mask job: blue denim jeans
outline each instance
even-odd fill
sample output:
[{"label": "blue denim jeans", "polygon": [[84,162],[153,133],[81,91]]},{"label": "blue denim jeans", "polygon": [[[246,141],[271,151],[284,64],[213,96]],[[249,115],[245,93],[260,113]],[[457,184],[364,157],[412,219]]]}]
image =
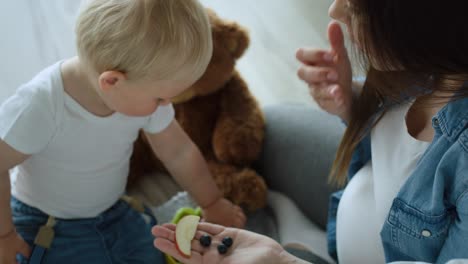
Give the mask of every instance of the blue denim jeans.
[{"label": "blue denim jeans", "polygon": [[[58,219],[55,228],[55,238],[50,248],[45,255],[42,263],[46,264],[53,263],[82,263],[95,264],[117,263],[160,264],[165,263],[163,254],[153,246],[153,237],[150,230],[151,226],[146,222],[141,214],[133,209],[124,201],[118,201],[115,205],[98,216],[94,218],[74,220],[62,220]],[[39,210],[25,204],[13,197],[11,203],[14,223],[18,232],[31,247],[40,227],[47,222],[48,216]],[[19,263],[28,263],[27,259],[19,255],[17,257]]]}]

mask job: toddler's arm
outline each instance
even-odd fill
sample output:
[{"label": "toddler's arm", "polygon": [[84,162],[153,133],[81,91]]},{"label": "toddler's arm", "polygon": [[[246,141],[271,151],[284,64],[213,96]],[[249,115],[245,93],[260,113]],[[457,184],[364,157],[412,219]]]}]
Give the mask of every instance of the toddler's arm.
[{"label": "toddler's arm", "polygon": [[181,128],[177,121],[173,121],[165,130],[157,134],[147,134],[148,138],[153,150],[182,188],[190,192],[198,204],[202,207],[209,205],[221,197],[221,193],[211,178],[205,161],[197,148],[185,132]]},{"label": "toddler's arm", "polygon": [[183,189],[187,190],[197,203],[202,207],[204,215],[208,221],[229,226],[243,227],[245,223],[245,217],[241,209],[225,199],[216,184],[209,170],[207,163],[198,148],[180,126],[175,119],[165,130],[157,134],[148,134],[148,138],[153,150],[158,157],[164,164],[171,174]]},{"label": "toddler's arm", "polygon": [[9,173],[9,169],[21,163],[28,158],[28,156],[16,151],[0,139],[0,263],[16,263],[16,254],[20,253],[28,257],[29,255],[29,247],[16,232],[12,219],[10,203],[11,195],[11,191]]}]

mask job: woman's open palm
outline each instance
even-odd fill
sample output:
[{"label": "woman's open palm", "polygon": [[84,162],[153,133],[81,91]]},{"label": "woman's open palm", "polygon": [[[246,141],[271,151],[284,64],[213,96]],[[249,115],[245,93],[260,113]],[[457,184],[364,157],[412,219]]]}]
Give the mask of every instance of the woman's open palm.
[{"label": "woman's open palm", "polygon": [[[167,224],[160,226],[155,226],[152,231],[153,235],[156,237],[155,246],[163,252],[187,264],[212,264],[216,263],[225,264],[243,263],[247,264],[262,263],[271,263],[272,259],[280,256],[285,251],[277,242],[268,237],[244,230],[233,228],[227,228],[222,226],[206,223],[200,223],[194,239],[192,242],[192,250],[190,259],[183,257],[176,247],[175,242],[175,230],[176,226],[173,224]],[[225,254],[220,254],[217,249],[224,237],[230,237],[233,241],[232,245]],[[199,240],[204,235],[208,235],[212,237],[212,242],[210,246],[205,248],[201,244]]]}]

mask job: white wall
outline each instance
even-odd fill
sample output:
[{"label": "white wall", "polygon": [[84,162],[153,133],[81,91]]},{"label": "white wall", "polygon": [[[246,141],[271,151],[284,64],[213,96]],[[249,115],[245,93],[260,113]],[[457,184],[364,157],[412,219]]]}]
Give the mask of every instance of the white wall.
[{"label": "white wall", "polygon": [[[200,0],[207,6],[216,10],[220,16],[236,21],[250,29],[251,45],[248,51],[239,62],[238,67],[248,83],[251,90],[263,105],[279,103],[311,103],[306,86],[297,79],[296,72],[298,65],[294,57],[295,50],[302,45],[326,46],[325,31],[328,22],[327,11],[330,0]],[[3,1],[0,11],[0,35],[3,39],[0,43],[0,102],[9,95],[22,83],[27,81],[43,68],[63,58],[72,57],[75,53],[73,28],[76,14],[81,0],[15,0],[13,1]]]},{"label": "white wall", "polygon": [[73,25],[80,1],[74,0],[15,0],[13,1],[3,1],[0,11],[0,35],[3,39],[0,43],[0,56],[1,60],[0,69],[0,101],[13,92],[18,85],[27,81],[44,67],[62,58],[74,55],[74,48]]}]

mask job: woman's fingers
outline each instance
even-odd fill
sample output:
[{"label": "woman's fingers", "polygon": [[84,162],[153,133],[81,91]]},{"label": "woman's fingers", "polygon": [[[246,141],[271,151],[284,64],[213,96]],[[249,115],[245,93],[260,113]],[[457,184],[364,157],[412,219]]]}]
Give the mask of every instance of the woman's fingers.
[{"label": "woman's fingers", "polygon": [[176,224],[170,223],[165,223],[161,225],[160,226],[173,230],[177,229],[176,228]]},{"label": "woman's fingers", "polygon": [[340,116],[344,120],[348,120],[351,112],[352,92],[352,70],[345,44],[343,32],[340,26],[337,22],[331,22],[328,28],[328,34],[330,45],[330,50],[307,48],[299,49],[296,54],[297,58],[302,64],[298,71],[298,76],[309,85],[309,89],[311,94],[319,106],[324,110],[332,114]]},{"label": "woman's fingers", "polygon": [[166,240],[175,241],[174,232],[174,231],[164,226],[154,226],[152,229],[152,235],[157,238],[166,239]]},{"label": "woman's fingers", "polygon": [[162,237],[168,239],[170,238],[171,232],[174,232],[175,230],[175,225],[169,224],[166,224],[162,225],[155,226],[152,228],[152,232],[153,236],[158,237]]},{"label": "woman's fingers", "polygon": [[319,83],[315,84],[309,85],[310,93],[315,100],[318,104],[325,103],[321,101],[329,101],[335,105],[338,105],[342,100],[342,93],[341,89],[339,85],[335,84],[330,85],[326,83]]},{"label": "woman's fingers", "polygon": [[[220,225],[219,225],[208,223],[203,222],[198,224],[198,232],[197,230],[196,236],[202,234],[206,234],[211,236],[215,236],[219,234],[225,230],[226,228]],[[175,232],[176,228],[176,224],[165,224],[161,225],[155,226],[152,229],[152,234],[157,237],[161,237],[168,238],[173,234],[170,232]]]},{"label": "woman's fingers", "polygon": [[[172,229],[173,226],[166,227],[162,226],[158,226],[154,228],[153,229],[153,234],[156,238],[156,241],[161,240],[165,240],[171,242],[175,247],[176,240],[175,229]],[[197,231],[195,238],[193,239],[191,244],[192,250],[201,254],[205,252],[207,250],[201,245],[199,240],[204,233],[200,231]],[[166,245],[172,245],[170,244],[163,244]]]},{"label": "woman's fingers", "polygon": [[298,74],[299,78],[308,83],[309,84],[327,82],[332,83],[337,82],[339,77],[338,74],[335,69],[328,67],[319,67],[307,66],[303,66],[299,68]]},{"label": "woman's fingers", "polygon": [[309,86],[310,92],[312,96],[319,106],[323,109],[334,112],[338,111],[340,107],[344,104],[344,98],[342,88],[338,85],[317,84]]},{"label": "woman's fingers", "polygon": [[[152,229],[152,233],[158,240],[158,238],[174,242],[175,240],[175,235],[176,225],[172,224],[164,224],[162,225],[154,226]],[[213,224],[209,223],[198,223],[198,229],[195,235],[195,240],[199,240],[202,235],[208,235],[214,237],[226,230],[226,228],[220,225]]]},{"label": "woman's fingers", "polygon": [[316,65],[329,66],[333,65],[335,54],[332,53],[332,52],[321,49],[307,48],[301,48],[297,50],[296,54],[296,58],[301,62],[307,65]]},{"label": "woman's fingers", "polygon": [[205,232],[213,236],[217,235],[224,231],[226,228],[220,225],[208,223],[200,223],[198,226],[198,230],[204,232]]},{"label": "woman's fingers", "polygon": [[201,261],[202,255],[198,252],[194,250],[192,250],[191,254],[192,254],[190,258],[185,257],[178,251],[174,242],[163,238],[157,238],[154,243],[154,246],[163,252],[171,256],[172,256],[181,262],[188,264],[193,263],[201,263]]},{"label": "woman's fingers", "polygon": [[328,37],[331,48],[336,54],[338,60],[343,58],[347,58],[347,49],[346,51],[344,36],[343,31],[340,25],[337,21],[331,21],[328,26]]}]

